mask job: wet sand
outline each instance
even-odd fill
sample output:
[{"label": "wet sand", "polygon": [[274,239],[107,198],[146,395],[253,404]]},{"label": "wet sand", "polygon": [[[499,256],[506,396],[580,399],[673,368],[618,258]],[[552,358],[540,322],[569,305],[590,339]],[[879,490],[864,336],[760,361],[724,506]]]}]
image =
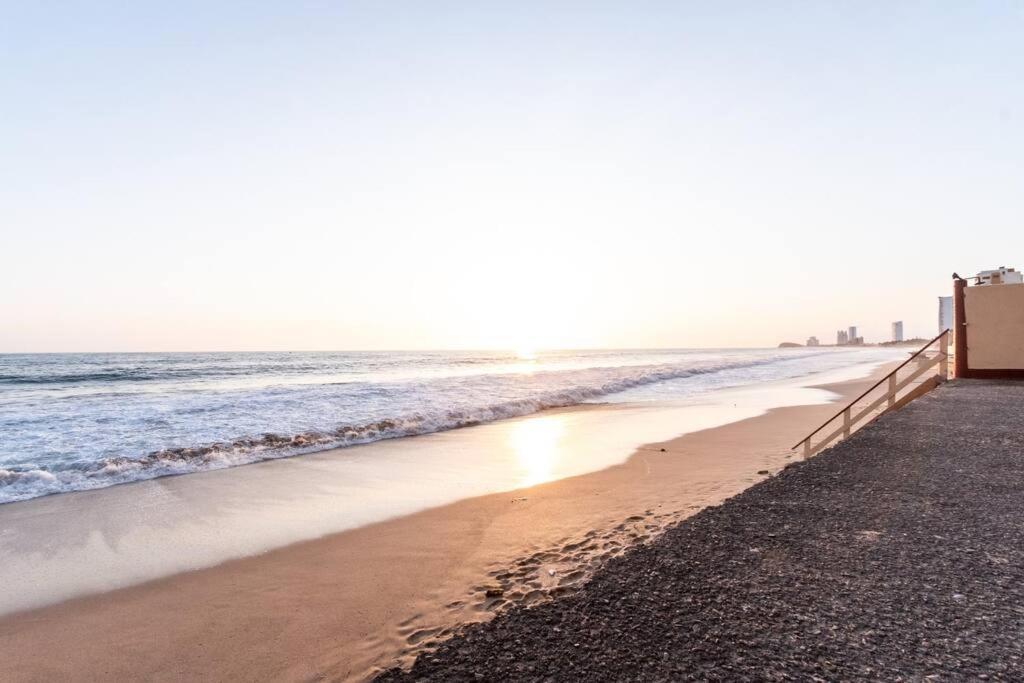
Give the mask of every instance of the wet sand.
[{"label": "wet sand", "polygon": [[[26,680],[125,678],[154,680],[363,678],[411,657],[461,623],[486,620],[506,604],[544,600],[581,582],[603,560],[630,545],[653,537],[670,524],[733,495],[778,470],[796,456],[788,449],[806,430],[835,411],[834,403],[772,409],[766,414],[640,448],[625,463],[594,472],[506,492],[481,496],[208,567],[0,618],[0,649],[5,679]],[[868,379],[831,384],[828,388],[846,398],[867,387]]]},{"label": "wet sand", "polygon": [[416,663],[409,676],[393,669],[382,680],[603,681],[912,681],[1021,680],[1021,631],[1024,594],[1024,427],[1024,382],[1003,380],[955,380],[868,426],[817,456],[785,468],[782,473],[671,528],[656,540],[607,563],[573,595],[534,608],[509,610],[491,622],[468,629]]}]

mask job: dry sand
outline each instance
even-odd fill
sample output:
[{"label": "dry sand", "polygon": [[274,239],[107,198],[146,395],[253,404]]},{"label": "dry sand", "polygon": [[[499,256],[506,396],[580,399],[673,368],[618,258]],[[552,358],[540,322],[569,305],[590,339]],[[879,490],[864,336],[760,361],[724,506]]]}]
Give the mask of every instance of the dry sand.
[{"label": "dry sand", "polygon": [[665,531],[659,538],[607,563],[576,594],[529,609],[516,609],[441,645],[436,653],[418,659],[408,679],[393,671],[380,681],[573,681],[1019,681],[1024,667],[1021,632],[1024,597],[1024,465],[1024,382],[973,379],[951,381],[807,462],[798,462],[770,479]]},{"label": "dry sand", "polygon": [[[733,495],[782,467],[795,456],[788,448],[810,428],[836,411],[835,403],[774,409],[764,415],[640,448],[627,462],[601,471],[500,494],[483,496],[203,569],[0,618],[0,652],[4,680],[103,679],[187,680],[206,679],[260,680],[361,679],[411,656],[461,623],[486,619],[509,602],[544,600],[581,582],[602,558],[656,535],[667,525]],[[846,399],[867,387],[871,378],[827,386]]]}]

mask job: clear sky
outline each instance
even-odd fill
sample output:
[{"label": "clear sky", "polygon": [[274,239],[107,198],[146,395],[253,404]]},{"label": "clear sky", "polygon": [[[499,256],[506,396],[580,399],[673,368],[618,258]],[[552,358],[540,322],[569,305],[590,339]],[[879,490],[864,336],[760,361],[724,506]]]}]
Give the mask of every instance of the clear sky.
[{"label": "clear sky", "polygon": [[755,346],[816,335],[830,342],[837,328],[856,323],[869,340],[887,337],[891,320],[904,319],[908,336],[935,333],[938,295],[949,293],[951,272],[1024,265],[1024,8],[1021,2],[416,2],[8,2],[0,6],[0,351]]}]

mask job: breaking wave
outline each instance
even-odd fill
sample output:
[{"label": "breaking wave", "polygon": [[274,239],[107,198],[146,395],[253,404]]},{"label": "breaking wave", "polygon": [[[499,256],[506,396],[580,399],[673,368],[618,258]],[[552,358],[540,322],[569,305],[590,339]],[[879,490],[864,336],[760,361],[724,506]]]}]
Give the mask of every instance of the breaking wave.
[{"label": "breaking wave", "polygon": [[[22,456],[15,449],[0,449],[0,504],[56,493],[92,489],[152,478],[224,468],[329,449],[454,429],[587,402],[654,384],[683,380],[686,386],[696,386],[686,378],[706,377],[697,381],[704,391],[727,381],[734,384],[814,371],[806,361],[822,354],[804,353],[798,355],[765,352],[692,355],[654,364],[639,363],[656,357],[634,354],[625,365],[546,366],[552,368],[518,374],[494,374],[458,375],[372,382],[314,383],[297,388],[270,386],[238,393],[224,390],[155,392],[155,398],[118,394],[113,387],[105,397],[74,397],[63,416],[53,407],[26,412],[20,423],[8,423],[27,434],[31,424],[45,437],[34,442],[25,438],[20,452],[31,453],[63,436],[65,440],[52,458]],[[59,373],[64,382],[73,374],[79,382],[111,377],[112,371]],[[444,359],[450,365],[493,364],[503,357]],[[171,444],[198,437],[199,444],[145,450],[145,445]],[[260,427],[304,424],[300,429],[260,433]],[[144,372],[119,373],[122,383],[142,379]],[[407,364],[437,362],[419,355]],[[249,435],[216,440],[232,431]],[[218,359],[216,371],[221,375],[225,365]],[[315,367],[319,359],[302,361]],[[327,424],[322,428],[309,428],[309,424]],[[45,384],[47,377],[32,378]],[[128,415],[114,411],[116,405]]]}]

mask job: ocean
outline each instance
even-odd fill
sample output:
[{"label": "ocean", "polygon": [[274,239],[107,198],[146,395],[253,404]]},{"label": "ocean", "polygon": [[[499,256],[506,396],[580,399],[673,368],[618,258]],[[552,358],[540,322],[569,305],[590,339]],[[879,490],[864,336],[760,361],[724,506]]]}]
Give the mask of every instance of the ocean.
[{"label": "ocean", "polygon": [[502,352],[359,352],[14,354],[0,355],[0,503],[159,477],[228,467],[386,439],[409,437],[585,403],[627,403],[689,399],[717,389],[798,377],[857,364],[893,360],[901,354],[890,349],[803,349],[749,349],[550,351],[524,357]]}]

